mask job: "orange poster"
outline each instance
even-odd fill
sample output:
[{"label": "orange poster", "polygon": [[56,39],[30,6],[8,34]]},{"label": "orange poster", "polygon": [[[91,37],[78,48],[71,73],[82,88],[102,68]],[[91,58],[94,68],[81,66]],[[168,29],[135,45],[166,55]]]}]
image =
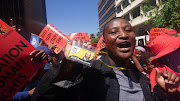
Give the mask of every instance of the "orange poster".
[{"label": "orange poster", "polygon": [[30,61],[31,57],[29,54],[35,49],[30,43],[14,30],[8,25],[1,20],[0,21],[0,43],[1,41],[0,48],[1,52],[0,57],[0,101],[9,101],[17,91],[19,91],[34,74],[39,68],[43,66],[44,63],[40,64],[34,64],[34,63]]},{"label": "orange poster", "polygon": [[44,29],[43,29],[39,35],[41,39],[43,39],[48,45],[52,42],[57,45],[57,47],[54,52],[58,54],[64,47],[67,43],[69,41],[63,33],[56,28],[51,24],[47,24],[49,25],[46,25]]},{"label": "orange poster", "polygon": [[150,44],[155,38],[163,33],[168,29],[165,28],[152,28],[154,29],[150,29],[150,35],[149,38],[150,36],[149,40],[148,45],[150,48],[151,45]]},{"label": "orange poster", "polygon": [[103,43],[103,36],[101,36],[97,45],[96,50],[96,55],[101,49],[105,48],[105,45]]},{"label": "orange poster", "polygon": [[177,31],[173,29],[166,29],[165,34],[170,34],[168,35],[172,34],[177,35]]},{"label": "orange poster", "polygon": [[67,36],[70,40],[82,40],[84,42],[89,42],[89,37],[88,33],[79,32],[77,33],[72,33]]}]

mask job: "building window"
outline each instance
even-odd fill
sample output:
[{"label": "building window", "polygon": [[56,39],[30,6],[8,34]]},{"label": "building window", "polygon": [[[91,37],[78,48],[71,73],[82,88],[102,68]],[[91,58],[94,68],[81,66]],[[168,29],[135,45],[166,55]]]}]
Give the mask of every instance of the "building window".
[{"label": "building window", "polygon": [[98,8],[98,12],[100,10],[105,2],[104,1],[106,0],[102,0]]},{"label": "building window", "polygon": [[122,11],[121,6],[120,4],[117,8],[117,13],[118,13]]},{"label": "building window", "polygon": [[99,18],[101,18],[101,17],[111,5],[113,2],[113,0],[109,0],[105,6],[104,6],[102,10],[99,14]]},{"label": "building window", "polygon": [[133,19],[139,16],[140,16],[140,7],[135,8],[132,12],[133,16]]},{"label": "building window", "polygon": [[123,3],[123,8],[125,8],[130,4],[129,1],[130,0],[124,0]]},{"label": "building window", "polygon": [[126,14],[123,18],[128,21],[130,21],[130,19],[129,14]]},{"label": "building window", "polygon": [[110,16],[114,13],[116,12],[114,5],[105,15],[99,22],[100,25]]}]

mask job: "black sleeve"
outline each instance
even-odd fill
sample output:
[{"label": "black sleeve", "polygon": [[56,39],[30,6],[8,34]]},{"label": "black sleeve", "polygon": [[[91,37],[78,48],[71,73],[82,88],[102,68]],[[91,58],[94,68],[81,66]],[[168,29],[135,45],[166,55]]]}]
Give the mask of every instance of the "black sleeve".
[{"label": "black sleeve", "polygon": [[[66,89],[66,88],[59,87],[54,85],[50,85],[42,95],[38,96],[38,100],[37,98],[36,101],[78,101],[79,92],[78,87],[79,86],[74,86],[70,88]],[[34,99],[31,99],[31,101],[34,101]]]},{"label": "black sleeve", "polygon": [[65,56],[64,55],[60,57],[61,59],[55,63],[53,65],[50,69],[50,70],[47,71],[41,79],[34,92],[31,98],[31,101],[39,101],[39,97],[50,87],[51,82],[55,79],[58,74],[60,70],[61,65],[62,65],[59,61],[63,60]]},{"label": "black sleeve", "polygon": [[180,93],[178,91],[172,95],[171,96],[167,96],[161,88],[157,85],[154,87],[153,94],[153,96],[155,101],[179,101],[180,99]]},{"label": "black sleeve", "polygon": [[80,84],[82,80],[82,75],[83,65],[81,64],[76,64],[72,66],[74,66],[72,70],[68,74],[68,75],[64,77],[65,78],[61,81],[65,81],[64,80],[72,81],[67,88],[63,86],[64,87],[61,87],[53,84],[56,82],[59,82],[55,80],[58,75],[62,66],[66,65],[66,59],[64,57],[66,56],[62,57],[55,63],[53,65],[48,72],[47,71],[41,79],[40,82],[36,88],[31,98],[31,101],[55,101],[59,100],[64,101],[72,101],[72,98],[77,98],[79,90],[76,89],[78,89]]}]

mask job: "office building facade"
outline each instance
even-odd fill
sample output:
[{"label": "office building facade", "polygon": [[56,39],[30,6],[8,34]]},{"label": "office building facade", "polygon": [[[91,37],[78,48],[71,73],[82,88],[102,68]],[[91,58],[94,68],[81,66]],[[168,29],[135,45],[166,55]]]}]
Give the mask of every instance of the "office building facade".
[{"label": "office building facade", "polygon": [[[135,32],[136,36],[140,36],[148,33],[149,31],[153,26],[148,24],[145,24],[146,21],[150,19],[149,18],[145,16],[145,14],[142,9],[143,9],[143,5],[144,5],[146,0],[115,0],[116,13],[116,17],[121,17],[129,21],[133,27],[133,28]],[[159,0],[150,0],[149,6],[150,5],[154,5],[159,3]]]},{"label": "office building facade", "polygon": [[8,24],[10,24],[10,19],[13,19],[13,23],[18,27],[16,28],[20,28],[22,30],[19,33],[25,38],[26,38],[29,42],[31,33],[37,34],[38,35],[47,23],[46,11],[45,0],[0,0],[0,19],[7,23]]},{"label": "office building facade", "polygon": [[116,17],[116,11],[115,4],[115,0],[99,0],[98,3],[98,8],[99,22],[99,30],[100,34],[98,35],[102,35],[103,29],[105,24],[112,19]]}]

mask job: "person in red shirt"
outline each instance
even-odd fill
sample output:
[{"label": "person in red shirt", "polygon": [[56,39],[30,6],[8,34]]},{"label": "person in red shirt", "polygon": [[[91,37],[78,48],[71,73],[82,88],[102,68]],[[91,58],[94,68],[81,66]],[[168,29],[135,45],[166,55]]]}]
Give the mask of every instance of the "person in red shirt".
[{"label": "person in red shirt", "polygon": [[[163,33],[165,34],[162,34],[154,39],[151,44],[151,50],[152,52],[155,56],[151,62],[151,64],[155,65],[155,67],[157,67],[160,71],[165,70],[169,72],[172,72],[174,76],[175,74],[179,76],[180,76],[180,60],[179,62],[180,58],[180,37],[176,35],[168,35],[167,33]],[[151,87],[152,87],[151,91],[153,91],[153,88],[156,84],[155,80],[155,76],[156,72],[155,69],[153,69],[150,75],[151,83]],[[180,91],[180,87],[178,87],[179,92]]]}]

